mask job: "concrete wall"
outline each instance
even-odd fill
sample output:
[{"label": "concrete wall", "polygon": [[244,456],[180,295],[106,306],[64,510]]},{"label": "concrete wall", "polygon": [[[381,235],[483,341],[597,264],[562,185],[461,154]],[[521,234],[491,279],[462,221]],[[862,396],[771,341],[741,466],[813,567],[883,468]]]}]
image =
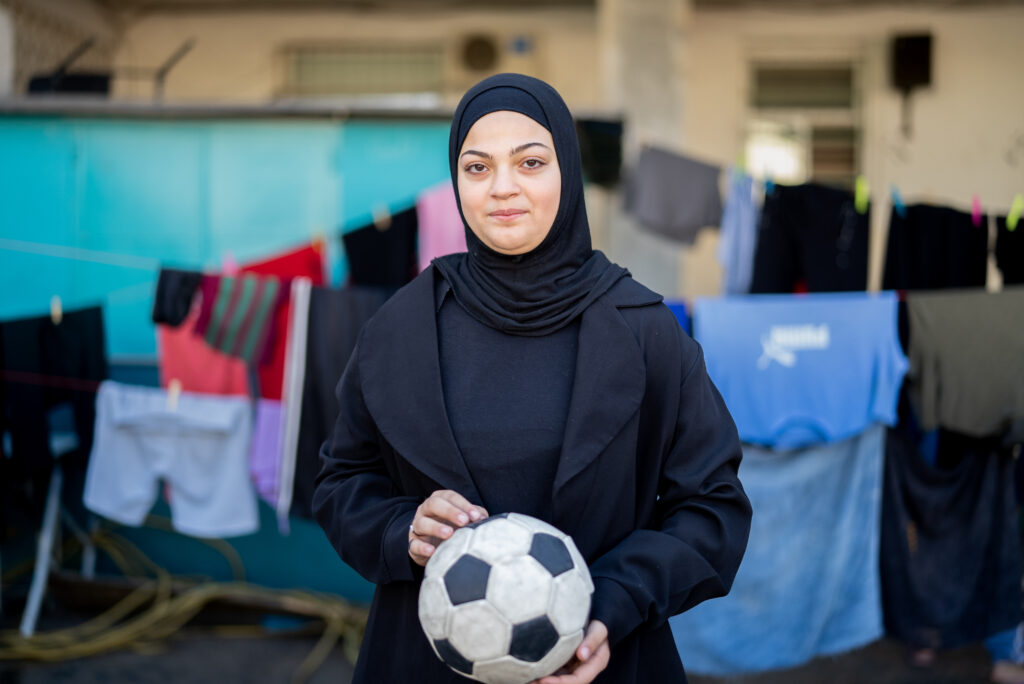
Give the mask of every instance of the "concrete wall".
[{"label": "concrete wall", "polygon": [[[743,147],[750,62],[757,57],[802,58],[850,57],[860,63],[862,79],[863,117],[862,170],[869,181],[876,206],[872,222],[872,283],[879,284],[889,210],[889,186],[895,183],[908,203],[916,200],[947,203],[969,211],[972,195],[978,193],[985,210],[1006,212],[1015,193],[1024,191],[1024,90],[1021,86],[1020,34],[1024,27],[1024,7],[994,7],[990,8],[901,10],[871,9],[834,11],[696,12],[684,38],[683,109],[684,150],[723,164],[733,163]],[[901,131],[901,96],[888,85],[888,42],[892,34],[923,30],[933,33],[933,86],[913,93],[911,104],[912,135],[906,139]]]},{"label": "concrete wall", "polygon": [[[31,76],[52,71],[84,40],[91,37],[96,41],[91,49],[74,62],[73,69],[107,71],[111,67],[118,38],[116,19],[91,0],[0,0],[0,13],[6,15],[13,38],[13,49],[10,53],[10,94],[24,94]],[[0,19],[0,94],[3,94],[4,52],[3,19]]]},{"label": "concrete wall", "polygon": [[[525,71],[550,81],[561,91],[571,107],[592,108],[600,104],[595,20],[593,11],[566,9],[524,11],[326,12],[322,11],[195,13],[155,14],[137,19],[128,25],[115,60],[120,67],[152,67],[163,61],[185,38],[196,38],[196,46],[173,70],[166,83],[165,100],[266,101],[278,95],[283,82],[279,58],[282,47],[292,44],[339,41],[445,42],[451,45],[450,61],[456,62],[458,40],[468,33],[487,33],[502,38],[522,35],[533,39],[533,54],[526,57],[507,56],[498,69]],[[152,94],[148,83],[118,80],[117,95],[146,98]],[[457,99],[480,75],[471,75],[469,82],[454,83],[448,99]]]},{"label": "concrete wall", "polygon": [[14,35],[9,10],[0,5],[0,97],[8,96],[12,93],[14,70]]}]

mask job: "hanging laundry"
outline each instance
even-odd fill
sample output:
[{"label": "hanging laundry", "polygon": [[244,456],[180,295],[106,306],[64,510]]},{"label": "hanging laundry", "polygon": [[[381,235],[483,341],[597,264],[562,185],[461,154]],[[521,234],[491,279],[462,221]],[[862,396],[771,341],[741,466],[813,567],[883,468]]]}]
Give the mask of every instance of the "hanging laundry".
[{"label": "hanging laundry", "polygon": [[195,301],[190,315],[177,327],[160,324],[156,326],[160,386],[167,388],[172,380],[178,380],[185,391],[209,394],[250,396],[250,386],[247,368],[243,360],[222,353],[211,347],[194,331],[201,309],[201,302]]},{"label": "hanging laundry", "polygon": [[902,421],[896,429],[889,431],[881,528],[881,574],[884,618],[887,632],[917,648],[952,648],[978,641],[1021,622],[1021,564],[1014,493],[1012,453],[997,438],[982,440],[940,431],[938,465],[929,465],[920,455],[908,421]]},{"label": "hanging laundry", "polygon": [[717,251],[717,257],[724,270],[723,294],[747,294],[750,288],[757,237],[757,212],[752,195],[753,189],[753,179],[748,175],[734,170],[730,174],[730,187],[722,214],[720,238]]},{"label": "hanging laundry", "polygon": [[417,272],[417,216],[415,207],[391,215],[387,225],[379,226],[372,224],[345,233],[342,237],[350,273],[350,284],[355,285],[399,288],[409,282]]},{"label": "hanging laundry", "polygon": [[868,252],[870,225],[870,208],[861,213],[857,211],[854,194],[844,190],[811,183],[797,186],[774,185],[766,195],[758,228],[750,293],[788,293],[796,291],[824,292],[865,290],[867,286]]},{"label": "hanging laundry", "polygon": [[177,326],[183,322],[191,310],[193,299],[199,287],[203,275],[199,272],[162,268],[158,278],[152,315],[153,322]]},{"label": "hanging laundry", "polygon": [[61,312],[59,324],[49,315],[0,322],[0,433],[7,432],[10,439],[8,457],[27,475],[40,470],[49,471],[53,458],[47,413],[53,408],[66,403],[73,407],[73,421],[79,449],[88,454],[93,442],[96,392],[108,373],[102,308],[91,307]]},{"label": "hanging laundry", "polygon": [[585,181],[606,187],[612,187],[618,184],[621,174],[623,125],[621,121],[616,121],[589,119],[577,119],[575,123],[580,150],[582,168]]},{"label": "hanging laundry", "polygon": [[874,423],[894,424],[897,400],[907,361],[897,337],[897,295],[888,292],[875,294],[834,293],[798,296],[766,296],[696,300],[694,318],[694,337],[703,345],[708,373],[718,387],[736,423],[742,441],[780,449],[800,447],[850,438]]},{"label": "hanging laundry", "polygon": [[418,262],[420,271],[425,270],[434,258],[467,250],[464,225],[459,210],[451,181],[449,181],[423,192],[417,199],[416,207],[418,226]]},{"label": "hanging laundry", "polygon": [[285,453],[282,462],[282,482],[291,481],[290,491],[283,491],[278,512],[312,518],[311,505],[315,477],[319,470],[319,450],[330,435],[336,421],[338,409],[335,390],[365,322],[370,319],[395,290],[391,289],[364,287],[352,287],[339,290],[313,287],[306,297],[296,297],[297,301],[308,302],[305,314],[297,305],[295,315],[303,317],[305,326],[296,321],[289,347],[289,380],[294,379],[298,402],[287,401],[284,434]]},{"label": "hanging laundry", "polygon": [[[211,347],[255,365],[261,363],[269,347],[274,329],[274,313],[287,297],[287,291],[276,277],[264,277],[248,274],[241,274],[237,277],[203,276],[201,312],[195,328]],[[210,296],[211,290],[215,290],[215,294]]]},{"label": "hanging laundry", "polygon": [[910,370],[908,377],[912,398],[923,430],[931,430],[940,427],[977,437],[1001,434],[1015,421],[1024,420],[1024,338],[1021,325],[1024,320],[1024,287],[1012,287],[997,293],[975,291],[912,293],[907,296],[909,324]]},{"label": "hanging laundry", "polygon": [[687,244],[693,244],[701,228],[720,225],[722,208],[718,184],[722,168],[654,147],[647,147],[642,150],[629,182],[626,195],[626,209],[647,229]]},{"label": "hanging laundry", "polygon": [[259,496],[272,507],[276,506],[279,494],[280,475],[282,450],[281,433],[283,409],[282,401],[264,399],[258,399],[256,407],[254,427],[250,452],[250,475]]},{"label": "hanging laundry", "polygon": [[259,524],[256,498],[249,477],[249,446],[252,429],[252,410],[248,398],[181,393],[173,406],[165,390],[106,382],[100,387],[96,407],[96,436],[86,477],[83,501],[86,507],[99,515],[132,527],[141,525],[158,496],[161,481],[168,485],[173,527],[181,533],[199,537],[228,537],[255,533]]},{"label": "hanging laundry", "polygon": [[859,435],[841,442],[798,451],[778,452],[745,445],[741,470],[744,489],[755,512],[745,555],[728,596],[706,602],[670,619],[679,653],[689,672],[718,676],[797,666],[815,657],[839,653],[863,646],[883,636],[878,570],[881,491],[885,428],[876,424]]},{"label": "hanging laundry", "polygon": [[894,208],[890,218],[888,239],[883,278],[883,289],[902,290],[984,287],[986,282],[988,238],[987,216],[982,215],[980,227],[975,225],[970,212],[963,212],[946,207],[916,204],[907,206],[900,213]]},{"label": "hanging laundry", "polygon": [[1013,285],[1024,284],[1024,220],[1018,224],[1013,231],[1009,230],[1006,216],[1000,216],[996,218],[997,232],[995,252],[997,265],[1002,275],[1003,285]]},{"label": "hanging laundry", "polygon": [[[261,261],[246,263],[241,269],[241,273],[250,273],[278,277],[285,294],[289,291],[291,281],[296,278],[306,278],[315,285],[325,285],[324,258],[324,244],[318,240],[313,243],[273,256]],[[268,399],[281,400],[286,350],[286,342],[291,312],[289,298],[285,295],[281,304],[277,308],[273,324],[275,332],[270,343],[270,348],[257,372],[259,384],[259,395]]]}]

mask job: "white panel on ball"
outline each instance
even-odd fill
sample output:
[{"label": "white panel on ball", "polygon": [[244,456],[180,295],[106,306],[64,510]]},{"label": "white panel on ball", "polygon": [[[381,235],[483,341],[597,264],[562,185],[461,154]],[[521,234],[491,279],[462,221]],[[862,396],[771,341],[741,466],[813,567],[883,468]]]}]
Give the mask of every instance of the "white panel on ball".
[{"label": "white panel on ball", "polygon": [[431,639],[443,639],[447,637],[447,622],[453,608],[448,598],[442,579],[438,577],[426,578],[421,587],[419,597],[419,613],[424,630]]},{"label": "white panel on ball", "polygon": [[511,625],[490,605],[484,601],[476,601],[453,608],[450,624],[450,643],[467,659],[473,662],[497,658],[508,651],[511,638]]},{"label": "white panel on ball", "polygon": [[587,585],[586,577],[583,573],[567,572],[555,578],[550,607],[548,613],[549,618],[559,634],[566,634],[583,628],[586,624],[589,615],[590,605],[590,591]]},{"label": "white panel on ball", "polygon": [[531,541],[531,534],[528,529],[507,519],[498,518],[473,530],[473,537],[469,546],[469,552],[493,565],[503,560],[525,555],[529,552]]},{"label": "white panel on ball", "polygon": [[516,623],[544,615],[548,608],[553,579],[546,569],[530,556],[522,556],[516,559],[492,568],[488,584],[486,600],[512,622]]}]

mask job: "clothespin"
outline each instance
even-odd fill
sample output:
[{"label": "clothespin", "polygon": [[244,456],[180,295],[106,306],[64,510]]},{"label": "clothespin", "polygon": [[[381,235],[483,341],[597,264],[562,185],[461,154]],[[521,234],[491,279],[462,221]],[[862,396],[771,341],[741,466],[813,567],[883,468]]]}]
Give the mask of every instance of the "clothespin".
[{"label": "clothespin", "polygon": [[906,218],[907,212],[906,206],[899,192],[898,188],[893,184],[891,187],[891,192],[893,207],[899,217]]},{"label": "clothespin", "polygon": [[391,214],[387,204],[379,204],[373,210],[373,222],[376,228],[381,231],[384,231],[390,228],[391,224]]},{"label": "clothespin", "polygon": [[58,325],[61,323],[63,315],[62,310],[62,303],[59,295],[52,295],[50,302],[50,316],[54,325]]},{"label": "clothespin", "polygon": [[167,407],[167,411],[174,412],[177,410],[179,397],[182,391],[182,382],[177,378],[173,378],[168,382]]},{"label": "clothespin", "polygon": [[855,184],[855,191],[854,206],[858,214],[866,214],[869,204],[869,187],[866,179],[862,174],[857,176]]},{"label": "clothespin", "polygon": [[765,196],[767,197],[771,195],[774,190],[775,184],[773,180],[770,176],[766,176],[764,180]]},{"label": "clothespin", "polygon": [[1006,224],[1009,231],[1014,231],[1024,210],[1024,195],[1018,193],[1015,197],[1012,204],[1006,220]]},{"label": "clothespin", "polygon": [[971,212],[972,218],[972,222],[975,227],[981,227],[982,209],[978,194],[974,194],[972,197],[972,208]]}]

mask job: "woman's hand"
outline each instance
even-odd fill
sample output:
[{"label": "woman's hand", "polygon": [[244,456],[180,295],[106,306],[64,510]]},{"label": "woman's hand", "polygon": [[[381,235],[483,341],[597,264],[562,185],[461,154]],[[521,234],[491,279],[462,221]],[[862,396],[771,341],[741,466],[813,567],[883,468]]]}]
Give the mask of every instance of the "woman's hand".
[{"label": "woman's hand", "polygon": [[610,648],[608,642],[608,632],[604,623],[593,619],[588,626],[582,643],[577,649],[573,659],[553,674],[537,680],[531,684],[587,684],[591,682],[607,667],[610,656]]},{"label": "woman's hand", "polygon": [[488,516],[487,511],[481,507],[473,505],[458,493],[450,490],[439,490],[432,493],[417,509],[409,531],[409,555],[419,566],[425,566],[431,555],[435,552],[437,545],[452,535],[454,530],[471,522],[482,520]]}]

